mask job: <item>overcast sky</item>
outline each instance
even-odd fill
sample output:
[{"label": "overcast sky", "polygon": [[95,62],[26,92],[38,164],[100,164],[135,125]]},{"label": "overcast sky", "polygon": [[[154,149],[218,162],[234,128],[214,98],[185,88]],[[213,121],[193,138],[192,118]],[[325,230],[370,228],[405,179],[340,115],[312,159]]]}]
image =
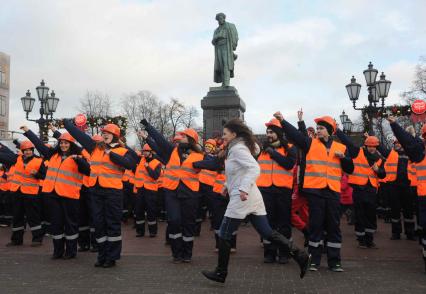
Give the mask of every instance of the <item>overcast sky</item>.
[{"label": "overcast sky", "polygon": [[77,113],[78,101],[88,89],[106,92],[114,99],[118,110],[122,95],[148,89],[164,100],[174,96],[186,103],[200,107],[200,101],[213,84],[213,47],[210,40],[217,25],[215,13],[224,12],[229,22],[236,24],[240,39],[237,50],[239,57],[235,65],[235,77],[230,83],[237,88],[247,105],[246,120],[255,132],[264,132],[264,124],[276,110],[281,110],[290,121],[295,122],[297,109],[302,106],[308,126],[314,117],[328,114],[337,118],[343,109],[355,120],[357,113],[352,110],[345,88],[353,74],[362,85],[361,100],[366,101],[366,87],[362,72],[370,61],[392,81],[389,103],[399,103],[399,93],[409,88],[414,75],[414,69],[420,55],[426,55],[426,1],[379,1],[369,0],[303,1],[232,0],[218,1],[183,0],[176,1],[156,0],[150,1],[132,0],[0,0],[0,51],[11,55],[11,129],[15,129],[25,121],[20,100],[28,88],[36,98],[35,88],[43,77],[61,100],[58,108],[59,116],[72,117]]}]

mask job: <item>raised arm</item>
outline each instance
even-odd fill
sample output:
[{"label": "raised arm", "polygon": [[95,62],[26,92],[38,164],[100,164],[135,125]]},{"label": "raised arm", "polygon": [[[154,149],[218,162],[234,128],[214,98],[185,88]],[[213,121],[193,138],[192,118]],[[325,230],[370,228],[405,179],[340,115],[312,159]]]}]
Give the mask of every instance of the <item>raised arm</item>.
[{"label": "raised arm", "polygon": [[422,161],[425,155],[424,152],[424,143],[420,142],[414,137],[409,133],[404,130],[396,121],[394,117],[389,117],[388,119],[393,132],[396,138],[397,138],[410,160],[416,163]]},{"label": "raised arm", "polygon": [[38,136],[25,126],[21,127],[21,128],[24,132],[24,136],[25,136],[33,143],[35,147],[39,152],[45,159],[49,159],[53,154],[53,150],[45,145],[43,141],[40,140]]},{"label": "raised arm", "polygon": [[64,120],[64,126],[66,130],[70,133],[72,137],[76,139],[83,147],[85,149],[90,153],[92,153],[96,146],[96,144],[94,140],[88,135],[79,129],[69,120]]},{"label": "raised arm", "polygon": [[125,169],[133,170],[135,166],[135,161],[128,151],[124,156],[122,156],[112,151],[109,154],[112,162],[124,168]]},{"label": "raised arm", "polygon": [[336,134],[337,138],[347,147],[348,153],[351,158],[355,158],[358,156],[360,149],[360,147],[356,146],[348,136],[342,131],[338,128],[337,127]]},{"label": "raised arm", "polygon": [[142,119],[144,120],[141,120],[141,124],[145,127],[145,129],[149,135],[155,142],[157,144],[161,154],[164,160],[168,161],[173,151],[174,147],[170,142],[166,140],[166,138],[151,125],[150,125],[146,119]]},{"label": "raised arm", "polygon": [[[17,154],[6,152],[0,152],[0,163],[10,166],[16,163],[18,156]],[[0,150],[4,148],[3,146]]]}]

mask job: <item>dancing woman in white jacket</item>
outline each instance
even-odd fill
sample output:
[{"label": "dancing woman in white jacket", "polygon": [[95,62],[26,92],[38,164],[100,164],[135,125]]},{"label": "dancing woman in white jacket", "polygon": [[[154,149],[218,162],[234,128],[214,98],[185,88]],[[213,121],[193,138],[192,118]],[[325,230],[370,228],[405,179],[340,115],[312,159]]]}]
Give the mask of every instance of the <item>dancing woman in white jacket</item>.
[{"label": "dancing woman in white jacket", "polygon": [[219,248],[218,265],[214,271],[202,271],[203,275],[211,280],[224,283],[226,279],[231,248],[230,241],[234,232],[237,230],[241,222],[248,216],[255,229],[263,238],[279,245],[289,247],[290,254],[298,264],[301,271],[300,276],[302,279],[306,272],[310,257],[304,251],[299,249],[288,239],[276,231],[272,230],[267,220],[265,208],[261,194],[256,184],[256,180],[260,173],[260,169],[258,164],[253,155],[260,152],[258,146],[250,129],[239,119],[234,119],[225,124],[222,137],[227,147],[225,159],[225,172],[227,181],[223,194],[228,194],[230,200],[223,220],[219,231]]}]

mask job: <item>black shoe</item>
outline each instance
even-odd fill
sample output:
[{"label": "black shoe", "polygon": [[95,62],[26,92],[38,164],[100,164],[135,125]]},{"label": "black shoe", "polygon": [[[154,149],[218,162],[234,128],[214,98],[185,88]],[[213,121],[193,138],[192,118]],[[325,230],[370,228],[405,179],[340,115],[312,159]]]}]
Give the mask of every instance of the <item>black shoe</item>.
[{"label": "black shoe", "polygon": [[156,234],[149,234],[149,237],[152,238],[156,237]]},{"label": "black shoe", "polygon": [[105,262],[106,261],[98,261],[100,260],[96,261],[97,262],[93,265],[96,267],[103,267]]},{"label": "black shoe", "polygon": [[67,254],[63,256],[63,259],[66,260],[72,259],[76,258],[76,255],[75,254],[71,255],[67,255]]},{"label": "black shoe", "polygon": [[275,256],[271,255],[266,255],[264,258],[264,263],[266,263],[270,264],[275,262],[276,260]]},{"label": "black shoe", "polygon": [[336,265],[329,267],[330,271],[337,272],[342,272],[344,271],[340,264],[336,264]]},{"label": "black shoe", "polygon": [[389,239],[392,240],[400,240],[401,239],[400,234],[392,234],[391,238]]},{"label": "black shoe", "polygon": [[88,246],[83,246],[79,248],[78,251],[79,252],[86,252],[90,250],[90,247]]},{"label": "black shoe", "polygon": [[289,263],[289,259],[288,256],[279,256],[278,263],[281,264],[285,264]]},{"label": "black shoe", "polygon": [[62,259],[63,255],[62,254],[58,255],[54,255],[56,254],[52,255],[51,259],[53,260]]},{"label": "black shoe", "polygon": [[413,241],[417,241],[416,236],[415,238],[414,234],[407,234],[406,236],[406,240]]},{"label": "black shoe", "polygon": [[173,261],[171,261],[175,264],[179,264],[183,262],[183,259],[179,257],[173,257]]},{"label": "black shoe", "polygon": [[208,279],[216,282],[225,283],[226,278],[227,274],[228,273],[219,271],[217,269],[214,271],[202,271],[202,274]]},{"label": "black shoe", "polygon": [[370,243],[366,243],[368,244],[366,245],[368,249],[379,249],[377,245],[373,242],[368,242]]},{"label": "black shoe", "polygon": [[192,259],[190,258],[185,258],[181,261],[184,263],[191,263],[192,261]]},{"label": "black shoe", "polygon": [[103,264],[103,268],[110,268],[116,266],[116,262],[114,261],[107,261]]},{"label": "black shoe", "polygon": [[140,233],[137,233],[136,237],[140,238],[138,237],[144,237],[144,234]]},{"label": "black shoe", "polygon": [[358,248],[365,249],[367,248],[367,245],[364,240],[359,240],[358,247]]}]

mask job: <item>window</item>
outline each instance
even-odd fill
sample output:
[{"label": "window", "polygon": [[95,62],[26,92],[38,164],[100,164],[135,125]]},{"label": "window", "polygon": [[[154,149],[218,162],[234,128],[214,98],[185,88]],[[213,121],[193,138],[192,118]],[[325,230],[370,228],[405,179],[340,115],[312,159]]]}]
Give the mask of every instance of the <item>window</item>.
[{"label": "window", "polygon": [[4,85],[8,84],[6,82],[6,74],[2,67],[0,65],[0,85]]},{"label": "window", "polygon": [[6,98],[5,96],[0,96],[0,116],[6,116],[7,109]]}]

